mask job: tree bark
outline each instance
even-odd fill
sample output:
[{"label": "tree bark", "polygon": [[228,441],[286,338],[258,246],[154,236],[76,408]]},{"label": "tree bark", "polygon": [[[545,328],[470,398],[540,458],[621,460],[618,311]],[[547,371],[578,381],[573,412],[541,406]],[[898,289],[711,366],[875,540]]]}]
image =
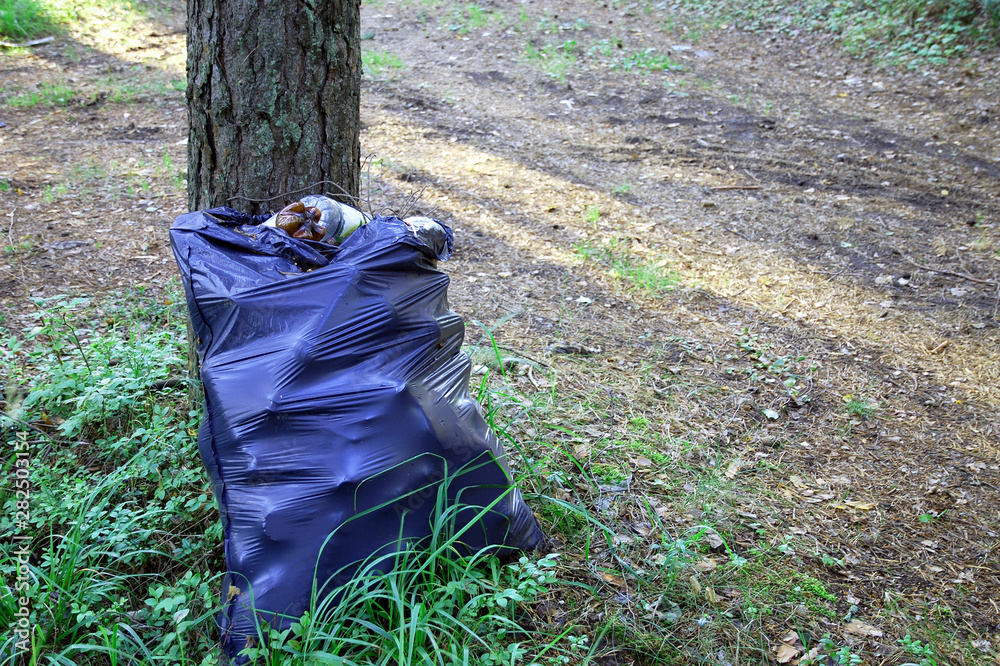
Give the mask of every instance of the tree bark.
[{"label": "tree bark", "polygon": [[360,156],[360,0],[188,0],[188,75],[187,98],[189,117],[188,162],[188,205],[192,211],[226,204],[250,214],[275,210],[307,193],[338,193],[357,198],[359,186]]}]

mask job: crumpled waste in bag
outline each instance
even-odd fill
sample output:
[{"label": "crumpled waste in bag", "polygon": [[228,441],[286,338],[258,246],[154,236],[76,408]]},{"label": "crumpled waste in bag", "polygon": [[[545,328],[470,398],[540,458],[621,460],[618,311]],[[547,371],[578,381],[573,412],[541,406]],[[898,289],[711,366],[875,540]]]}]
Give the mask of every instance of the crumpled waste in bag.
[{"label": "crumpled waste in bag", "polygon": [[459,539],[470,554],[491,547],[500,557],[537,547],[543,537],[536,520],[512,482],[504,451],[468,391],[471,362],[462,349],[464,321],[447,306],[448,276],[435,265],[450,256],[453,238],[450,228],[428,218],[378,217],[360,224],[337,246],[291,235],[261,217],[221,208],[179,216],[170,230],[171,242],[184,284],[199,356],[206,408],[199,436],[200,454],[211,479],[224,527],[226,565],[220,617],[223,651],[237,663],[239,651],[256,642],[262,622],[280,631],[308,610],[315,577],[326,590],[349,579],[353,566],[374,554],[391,553],[428,536],[439,489],[445,484],[448,502],[462,508],[456,514],[469,528]]},{"label": "crumpled waste in bag", "polygon": [[292,203],[265,221],[265,225],[280,228],[295,238],[326,242],[338,245],[358,228],[370,221],[370,217],[352,207],[322,195],[307,195],[300,200]]}]

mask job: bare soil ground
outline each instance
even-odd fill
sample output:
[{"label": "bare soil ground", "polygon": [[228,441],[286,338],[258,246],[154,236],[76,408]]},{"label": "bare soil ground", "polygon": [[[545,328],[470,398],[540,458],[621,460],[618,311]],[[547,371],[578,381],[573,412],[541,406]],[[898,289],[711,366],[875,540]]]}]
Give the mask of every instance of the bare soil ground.
[{"label": "bare soil ground", "polygon": [[[727,539],[725,549],[745,558],[782,546],[836,597],[825,615],[788,601],[763,614],[732,575],[711,577],[707,604],[729,619],[734,636],[755,626],[767,643],[743,664],[773,658],[788,631],[804,625],[849,643],[871,663],[903,664],[896,642],[908,631],[939,634],[942,663],[997,663],[1000,645],[1000,318],[1000,58],[988,53],[930,72],[898,72],[850,59],[819,37],[756,35],[643,5],[541,0],[520,4],[482,2],[483,14],[434,2],[378,2],[364,7],[365,50],[399,57],[365,74],[363,152],[373,155],[368,178],[371,205],[432,214],[456,229],[451,304],[469,320],[487,324],[521,373],[514,380],[526,396],[551,394],[551,422],[574,423],[571,435],[532,424],[517,436],[558,446],[544,464],[570,475],[612,463],[625,479],[587,490],[570,481],[562,492],[632,532],[618,535],[635,570],[650,568],[661,537],[708,524]],[[176,6],[113,40],[83,33],[27,52],[0,54],[0,186],[0,212],[9,249],[0,263],[0,294],[11,330],[31,319],[27,297],[69,292],[93,294],[137,283],[157,291],[176,272],[165,232],[184,206],[183,14]],[[575,561],[580,579],[603,585],[625,613],[643,615],[651,600],[612,571],[614,554],[606,549]],[[694,620],[675,624],[679,659],[709,663]],[[10,100],[49,83],[73,88],[72,102],[12,107]],[[643,288],[625,276],[633,269],[669,276],[674,285]],[[634,444],[640,440],[682,464],[662,464]],[[608,663],[645,663],[637,655],[610,650]],[[728,500],[709,507],[707,483]],[[664,524],[651,525],[650,506]]]}]

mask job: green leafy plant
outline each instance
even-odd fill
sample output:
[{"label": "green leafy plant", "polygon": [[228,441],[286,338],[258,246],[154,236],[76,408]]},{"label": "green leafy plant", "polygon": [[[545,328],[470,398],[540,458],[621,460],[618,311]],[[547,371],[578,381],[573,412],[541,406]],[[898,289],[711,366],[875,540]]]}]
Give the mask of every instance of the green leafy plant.
[{"label": "green leafy plant", "polygon": [[644,70],[681,70],[685,69],[683,65],[673,61],[667,56],[656,52],[655,49],[650,48],[642,51],[635,52],[623,57],[620,62],[621,69],[625,71],[631,71],[635,69]]},{"label": "green leafy plant", "polygon": [[706,3],[701,0],[682,0],[681,5],[726,22],[736,22],[748,30],[764,33],[768,32],[789,33],[804,30],[835,35],[849,53],[911,68],[927,65],[940,65],[968,53],[970,48],[996,45],[1000,39],[1000,4],[993,0],[982,2],[975,0],[941,0],[933,2],[920,2],[916,0],[865,0],[861,2],[835,3],[816,0],[778,7],[762,0],[739,2],[733,0],[717,3]]},{"label": "green leafy plant", "polygon": [[849,415],[866,420],[872,417],[878,411],[878,405],[866,398],[850,394],[844,395],[844,409]]},{"label": "green leafy plant", "polygon": [[[0,491],[0,530],[29,537],[38,561],[31,563],[31,600],[31,621],[34,627],[32,654],[37,663],[148,663],[193,663],[212,653],[214,625],[211,618],[218,606],[204,570],[219,567],[212,545],[221,542],[221,528],[198,455],[195,431],[200,415],[189,410],[183,383],[170,377],[183,369],[184,317],[178,309],[176,284],[157,300],[136,290],[105,300],[63,296],[35,300],[35,323],[18,334],[7,332],[1,361],[7,378],[8,396],[27,396],[11,404],[0,418],[0,434],[6,442],[23,441],[30,452],[30,512],[20,525],[13,523],[17,498],[4,485]],[[0,572],[6,580],[14,574],[11,542],[0,543]],[[0,622],[17,609],[0,602]],[[144,603],[147,588],[155,604]],[[172,613],[163,603],[172,598]]]},{"label": "green leafy plant", "polygon": [[915,663],[905,664],[902,666],[938,666],[936,651],[930,646],[916,639],[915,640],[908,634],[897,642],[910,654],[920,660]]},{"label": "green leafy plant", "polygon": [[852,652],[849,646],[838,646],[831,638],[828,633],[820,640],[820,644],[816,649],[812,650],[799,661],[800,666],[854,666],[862,663],[862,658]]},{"label": "green leafy plant", "polygon": [[[740,349],[746,352],[752,361],[752,368],[745,371],[753,382],[761,381],[765,383],[783,386],[785,394],[797,405],[810,401],[808,390],[809,380],[820,367],[815,361],[809,361],[804,355],[780,354],[775,352],[770,343],[761,340],[758,334],[750,332],[749,328],[744,328],[737,343]],[[773,410],[764,410],[769,418],[777,418],[777,413]],[[727,372],[731,374],[737,371],[731,367]],[[774,411],[774,415],[767,414]]]},{"label": "green leafy plant", "polygon": [[39,342],[32,355],[35,364],[44,364],[50,369],[43,381],[36,381],[23,405],[25,409],[37,407],[45,410],[49,417],[60,417],[58,431],[65,437],[77,437],[88,428],[93,436],[105,436],[122,421],[147,408],[148,390],[157,382],[166,379],[171,367],[178,367],[182,362],[179,354],[163,357],[159,352],[169,345],[170,332],[148,333],[143,336],[93,336],[93,330],[77,326],[73,314],[91,303],[86,299],[57,296],[48,298],[37,298],[33,301],[38,308],[40,323],[25,333],[27,342]]}]

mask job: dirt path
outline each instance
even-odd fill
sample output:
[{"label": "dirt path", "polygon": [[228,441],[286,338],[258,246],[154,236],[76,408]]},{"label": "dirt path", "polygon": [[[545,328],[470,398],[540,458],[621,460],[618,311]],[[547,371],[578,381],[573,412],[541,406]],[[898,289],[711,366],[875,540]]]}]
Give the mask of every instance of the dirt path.
[{"label": "dirt path", "polygon": [[[365,50],[372,55],[363,98],[363,151],[375,156],[370,172],[372,201],[400,203],[419,191],[414,210],[433,214],[456,228],[452,297],[456,311],[491,327],[503,348],[547,371],[518,378],[525,394],[555,384],[560,411],[586,434],[585,450],[640,419],[660,441],[693,443],[667,452],[728,488],[731,505],[708,511],[694,481],[666,485],[634,451],[620,456],[635,491],[661,503],[674,530],[711,522],[743,556],[793,542],[804,566],[834,591],[836,616],[808,618],[822,631],[845,636],[875,663],[901,663],[891,648],[907,627],[935,627],[994,660],[1000,636],[1000,410],[998,338],[1000,279],[1000,63],[994,55],[927,73],[893,73],[842,57],[814,37],[768,39],[728,28],[705,33],[695,18],[586,2],[483,3],[483,9],[415,1],[370,3],[364,11]],[[0,266],[0,296],[7,308],[5,326],[18,330],[25,297],[70,290],[90,293],[137,282],[157,288],[175,272],[164,231],[184,206],[179,173],[185,161],[182,18],[175,13],[137,25],[133,44],[55,43],[27,55],[0,56],[0,76],[7,101],[0,114],[0,207],[11,248]],[[12,98],[57,82],[72,88],[74,102],[11,107]],[[791,624],[779,611],[758,621],[773,646]],[[725,598],[737,625],[755,620],[735,592]],[[850,634],[847,615],[855,615],[884,633]],[[637,537],[633,564],[651,554]],[[949,656],[954,663],[972,663],[968,649]],[[618,518],[637,521],[623,499]],[[526,440],[543,434],[525,427]]]}]

